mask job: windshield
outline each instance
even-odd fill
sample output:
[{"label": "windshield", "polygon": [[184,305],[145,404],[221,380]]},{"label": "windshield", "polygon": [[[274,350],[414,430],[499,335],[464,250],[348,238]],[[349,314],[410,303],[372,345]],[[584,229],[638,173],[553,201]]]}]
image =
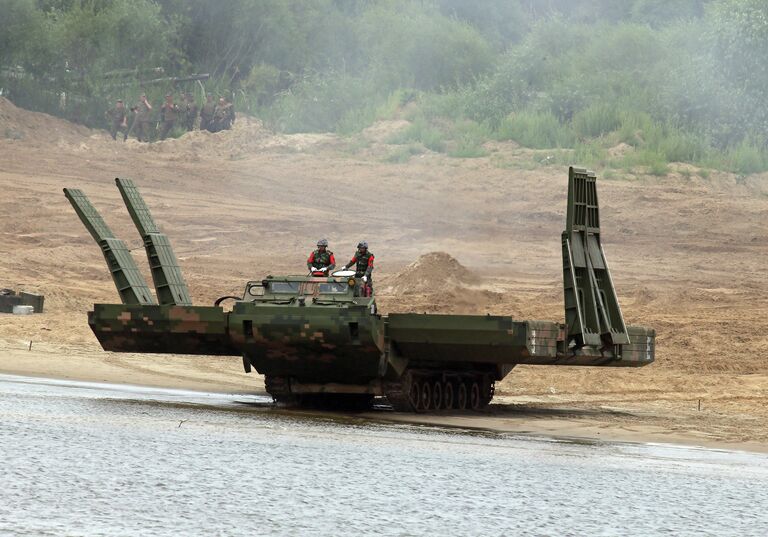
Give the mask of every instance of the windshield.
[{"label": "windshield", "polygon": [[270,292],[276,293],[297,294],[299,290],[299,282],[270,282]]},{"label": "windshield", "polygon": [[319,293],[324,294],[346,294],[348,289],[348,284],[344,283],[334,282],[324,283],[319,284]]}]

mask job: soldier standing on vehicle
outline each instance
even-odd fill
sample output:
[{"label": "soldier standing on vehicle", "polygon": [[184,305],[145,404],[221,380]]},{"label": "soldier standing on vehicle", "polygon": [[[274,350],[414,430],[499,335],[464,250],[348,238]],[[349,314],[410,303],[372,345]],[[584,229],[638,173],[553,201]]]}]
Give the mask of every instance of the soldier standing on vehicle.
[{"label": "soldier standing on vehicle", "polygon": [[152,105],[148,101],[146,95],[142,94],[138,103],[134,108],[134,121],[132,125],[132,129],[135,130],[136,135],[139,142],[150,142]]},{"label": "soldier standing on vehicle", "polygon": [[164,140],[168,134],[173,128],[177,119],[180,114],[180,110],[179,106],[173,103],[173,98],[171,94],[167,94],[165,97],[165,101],[160,110],[160,124],[161,128],[160,135],[160,139]]},{"label": "soldier standing on vehicle", "polygon": [[371,296],[373,291],[372,282],[372,272],[374,268],[374,254],[368,250],[368,244],[365,240],[358,243],[356,252],[351,259],[341,270],[347,270],[354,265],[356,278],[361,278],[365,286],[365,296]]},{"label": "soldier standing on vehicle", "polygon": [[114,108],[108,110],[105,114],[110,124],[110,134],[114,141],[116,138],[117,132],[121,132],[123,135],[123,142],[127,139],[128,126],[127,121],[127,112],[122,99],[118,99]]},{"label": "soldier standing on vehicle", "polygon": [[193,131],[195,122],[198,112],[198,107],[191,92],[186,93],[185,114],[184,118],[185,120],[185,126],[187,131]]},{"label": "soldier standing on vehicle", "polygon": [[328,245],[327,239],[320,239],[317,243],[317,249],[311,253],[307,261],[307,266],[312,276],[325,277],[335,268],[335,258],[333,253],[327,249]]},{"label": "soldier standing on vehicle", "polygon": [[203,105],[200,111],[200,130],[211,130],[213,126],[213,121],[215,109],[216,105],[211,94],[206,94],[206,101]]}]

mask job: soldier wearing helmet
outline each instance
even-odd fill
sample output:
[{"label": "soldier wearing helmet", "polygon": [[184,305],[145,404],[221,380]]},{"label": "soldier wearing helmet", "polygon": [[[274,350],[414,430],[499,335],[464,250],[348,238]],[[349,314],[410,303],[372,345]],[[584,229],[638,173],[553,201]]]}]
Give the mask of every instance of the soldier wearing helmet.
[{"label": "soldier wearing helmet", "polygon": [[341,269],[344,270],[354,266],[355,272],[355,277],[362,278],[366,288],[368,297],[372,292],[372,272],[374,268],[374,254],[368,250],[368,242],[362,241],[357,244],[357,250],[350,261]]},{"label": "soldier wearing helmet", "polygon": [[307,261],[307,266],[312,276],[326,277],[335,268],[335,258],[333,253],[327,249],[328,245],[327,239],[320,239],[317,243],[317,249],[311,253]]}]

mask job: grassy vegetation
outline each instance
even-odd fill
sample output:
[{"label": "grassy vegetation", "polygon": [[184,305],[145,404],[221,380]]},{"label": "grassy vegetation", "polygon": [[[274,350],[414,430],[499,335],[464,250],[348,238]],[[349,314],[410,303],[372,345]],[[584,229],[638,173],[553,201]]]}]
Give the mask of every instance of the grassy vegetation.
[{"label": "grassy vegetation", "polygon": [[[398,146],[388,158],[398,162],[426,149],[462,159],[488,156],[488,141],[513,141],[526,148],[548,151],[541,164],[569,161],[609,170],[643,169],[662,176],[674,161],[744,174],[768,171],[768,68],[768,4],[761,0],[572,0],[541,3],[518,0],[488,0],[473,3],[454,0],[355,2],[336,0],[286,0],[282,2],[230,1],[224,7],[206,0],[127,0],[120,2],[9,0],[0,4],[0,19],[7,31],[0,35],[0,91],[22,106],[56,114],[93,126],[103,126],[103,110],[118,97],[133,103],[144,90],[158,104],[165,92],[194,91],[200,101],[204,92],[231,96],[238,111],[258,116],[274,129],[283,132],[330,131],[352,137],[379,119],[408,118],[412,125],[387,140]],[[212,75],[206,82],[146,82],[150,79],[204,72]]]}]

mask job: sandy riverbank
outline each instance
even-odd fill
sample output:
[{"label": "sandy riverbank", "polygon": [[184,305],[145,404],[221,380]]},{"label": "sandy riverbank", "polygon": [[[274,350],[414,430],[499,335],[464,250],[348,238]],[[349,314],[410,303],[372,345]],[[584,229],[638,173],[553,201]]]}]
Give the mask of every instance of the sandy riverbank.
[{"label": "sandy riverbank", "polygon": [[[105,134],[17,108],[0,97],[0,118],[15,136],[0,139],[0,286],[45,294],[46,313],[32,316],[0,315],[0,372],[217,391],[260,392],[264,384],[258,376],[243,374],[240,359],[104,354],[88,328],[85,315],[93,303],[118,299],[100,253],[62,195],[62,187],[82,187],[116,233],[128,243],[149,280],[141,242],[113,184],[114,176],[128,176],[136,181],[160,225],[173,242],[196,304],[209,304],[221,295],[240,294],[246,280],[299,271],[317,238],[326,235],[340,260],[350,256],[358,239],[367,239],[376,255],[379,310],[506,314],[521,318],[561,320],[563,316],[560,249],[566,194],[565,166],[532,167],[537,154],[510,144],[489,144],[490,157],[459,160],[427,151],[400,165],[387,162],[389,134],[408,122],[385,122],[361,134],[355,143],[330,135],[273,135],[254,120],[239,120],[235,130],[217,135],[197,132],[157,144],[115,143]],[[627,323],[654,327],[658,331],[656,364],[639,370],[520,367],[498,386],[499,402],[487,416],[447,418],[521,430],[536,426],[548,434],[631,437],[756,449],[768,443],[768,217],[768,178],[764,175],[741,177],[678,165],[668,177],[654,177],[637,170],[599,183],[604,245]],[[408,273],[406,266],[427,252],[447,252],[471,272],[458,281],[442,278],[428,266]]]}]

